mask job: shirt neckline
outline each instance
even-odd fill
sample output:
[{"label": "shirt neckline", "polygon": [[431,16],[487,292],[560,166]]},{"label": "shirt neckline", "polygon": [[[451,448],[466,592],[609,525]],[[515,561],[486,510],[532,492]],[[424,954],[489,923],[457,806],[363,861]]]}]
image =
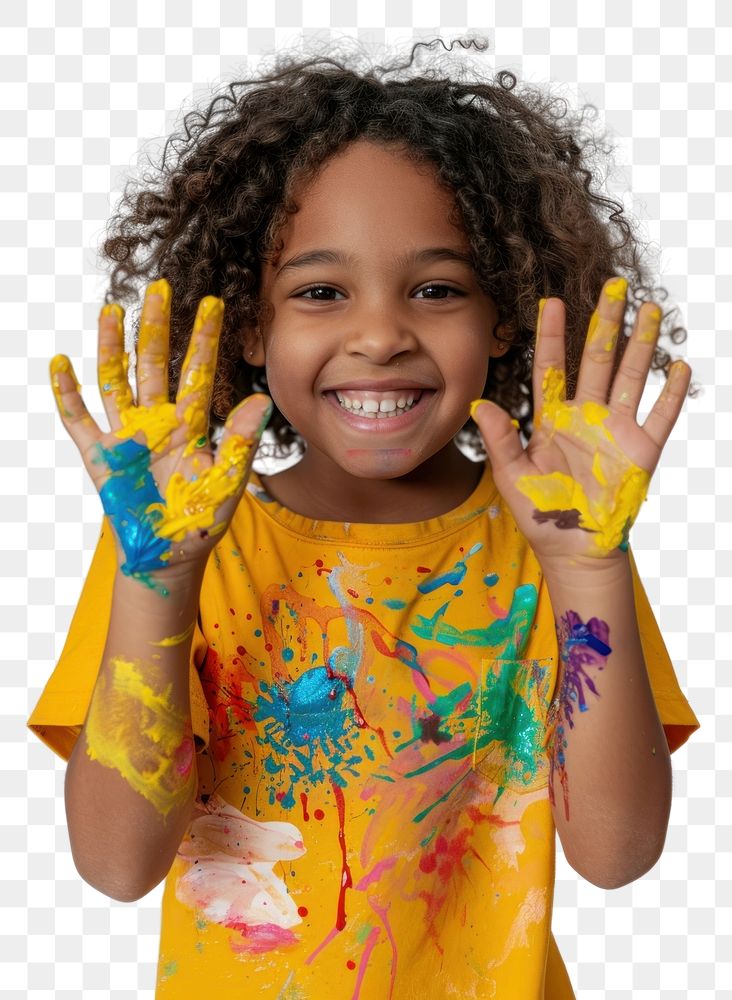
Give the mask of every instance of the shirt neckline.
[{"label": "shirt neckline", "polygon": [[308,540],[357,543],[379,548],[421,543],[458,530],[487,511],[491,517],[497,516],[500,499],[489,464],[486,460],[479,483],[466,500],[457,507],[441,515],[418,522],[390,523],[363,523],[316,520],[297,513],[283,506],[266,492],[258,475],[252,471],[245,495],[258,511],[296,535]]}]

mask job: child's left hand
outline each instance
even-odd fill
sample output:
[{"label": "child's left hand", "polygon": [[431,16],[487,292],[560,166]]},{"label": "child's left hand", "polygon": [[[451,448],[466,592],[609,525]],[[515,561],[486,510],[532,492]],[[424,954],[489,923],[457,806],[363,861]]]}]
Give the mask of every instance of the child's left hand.
[{"label": "child's left hand", "polygon": [[658,338],[662,310],[653,302],[642,304],[612,388],[609,384],[616,340],[624,316],[626,282],[616,277],[605,283],[597,308],[590,321],[574,399],[565,401],[564,357],[564,306],[560,299],[547,299],[539,313],[532,378],[534,397],[534,432],[525,450],[508,414],[494,403],[483,402],[470,408],[482,435],[497,486],[544,569],[566,563],[608,558],[627,548],[628,533],[636,517],[661,454],[682,407],[691,377],[691,369],[683,362],[673,363],[668,380],[642,427],[635,418]]}]

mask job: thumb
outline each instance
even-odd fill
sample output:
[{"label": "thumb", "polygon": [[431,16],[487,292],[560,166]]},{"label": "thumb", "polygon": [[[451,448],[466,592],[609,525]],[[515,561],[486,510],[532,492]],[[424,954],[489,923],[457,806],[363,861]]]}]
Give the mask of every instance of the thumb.
[{"label": "thumb", "polygon": [[254,394],[241,401],[229,414],[226,421],[222,444],[225,437],[232,435],[238,435],[254,445],[257,444],[271,415],[273,407],[271,399],[266,394]]},{"label": "thumb", "polygon": [[471,402],[470,412],[481,433],[488,457],[493,468],[504,468],[523,457],[524,451],[517,428],[519,422],[511,420],[505,410],[490,401],[481,399]]}]

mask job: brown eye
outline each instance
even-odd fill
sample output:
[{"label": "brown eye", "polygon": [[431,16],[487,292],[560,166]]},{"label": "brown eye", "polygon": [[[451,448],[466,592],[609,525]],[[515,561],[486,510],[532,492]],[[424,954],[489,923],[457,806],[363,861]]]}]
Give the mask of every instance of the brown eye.
[{"label": "brown eye", "polygon": [[336,301],[336,296],[343,294],[330,286],[318,285],[313,285],[297,295],[296,297],[304,298],[311,301],[324,302]]},{"label": "brown eye", "polygon": [[418,290],[417,295],[423,294],[424,298],[433,299],[444,299],[452,295],[463,295],[457,290],[444,284],[432,283]]}]

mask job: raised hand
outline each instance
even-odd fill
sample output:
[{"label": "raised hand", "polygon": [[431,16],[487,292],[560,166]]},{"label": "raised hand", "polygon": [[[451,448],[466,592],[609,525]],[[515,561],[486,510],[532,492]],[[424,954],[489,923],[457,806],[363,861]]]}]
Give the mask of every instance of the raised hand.
[{"label": "raised hand", "polygon": [[634,328],[613,384],[609,383],[616,341],[624,315],[627,285],[622,277],[606,282],[590,322],[574,399],[565,400],[564,347],[565,305],[558,299],[547,299],[539,311],[532,378],[534,398],[535,430],[525,449],[507,413],[489,401],[476,401],[471,409],[482,435],[497,486],[541,563],[565,559],[605,558],[627,547],[628,533],[638,513],[659,458],[679,414],[689,386],[691,370],[684,362],[674,362],[667,382],[642,427],[635,419],[660,330],[661,310],[655,303],[644,303],[638,311]]},{"label": "raised hand", "polygon": [[127,375],[128,359],[124,350],[123,311],[117,304],[104,305],[99,318],[98,379],[110,431],[104,433],[88,413],[69,359],[61,354],[52,359],[50,367],[53,390],[64,425],[73,440],[98,491],[124,557],[122,571],[160,589],[159,574],[174,567],[188,568],[205,562],[216,540],[226,529],[246,483],[258,441],[272,408],[268,397],[259,394],[245,399],[230,413],[215,457],[208,438],[209,410],[224,308],[222,300],[209,296],[200,302],[181,376],[175,404],[168,401],[168,354],[171,289],[163,278],[148,286],[144,299],[137,352],[137,403],[133,398]]}]

